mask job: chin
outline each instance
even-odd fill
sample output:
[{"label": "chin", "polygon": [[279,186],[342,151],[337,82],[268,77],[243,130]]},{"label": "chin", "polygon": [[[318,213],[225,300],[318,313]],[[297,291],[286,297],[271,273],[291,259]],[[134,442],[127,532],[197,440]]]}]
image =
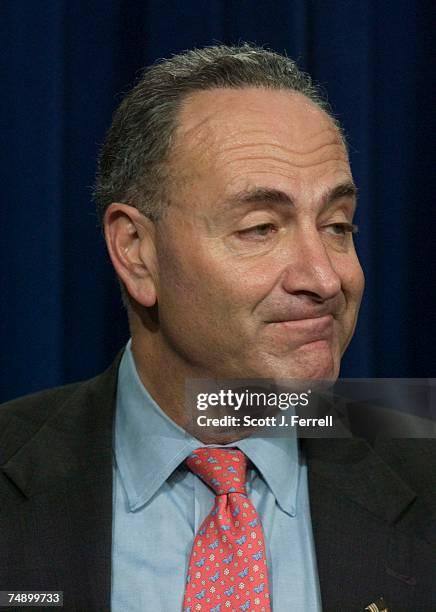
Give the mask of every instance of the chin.
[{"label": "chin", "polygon": [[276,356],[268,358],[268,364],[262,368],[264,373],[260,376],[265,378],[303,380],[320,380],[335,381],[338,377],[339,373],[340,359],[339,353],[333,350],[329,343],[323,341],[305,345],[285,356]]}]

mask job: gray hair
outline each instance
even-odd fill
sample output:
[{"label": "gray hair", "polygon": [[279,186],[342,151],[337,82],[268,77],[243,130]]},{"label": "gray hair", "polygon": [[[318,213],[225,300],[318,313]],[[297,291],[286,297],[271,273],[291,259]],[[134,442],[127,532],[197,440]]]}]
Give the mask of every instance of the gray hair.
[{"label": "gray hair", "polygon": [[101,152],[94,194],[98,214],[101,222],[108,206],[113,202],[123,202],[134,206],[151,219],[156,220],[170,200],[171,175],[168,160],[177,126],[178,112],[185,98],[193,92],[218,88],[235,88],[254,87],[274,89],[288,89],[302,94],[328,114],[344,138],[341,128],[334,116],[326,99],[309,75],[301,71],[292,59],[269,50],[245,43],[238,46],[212,46],[201,49],[189,50],[160,61],[145,70],[140,80],[114,113],[113,120]]}]

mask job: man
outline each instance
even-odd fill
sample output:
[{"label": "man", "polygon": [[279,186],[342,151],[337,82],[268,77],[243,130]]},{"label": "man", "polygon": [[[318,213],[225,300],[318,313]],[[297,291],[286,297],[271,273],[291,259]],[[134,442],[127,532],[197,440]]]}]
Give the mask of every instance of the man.
[{"label": "man", "polygon": [[[185,405],[185,381],[198,378],[337,379],[342,355],[353,334],[363,288],[363,276],[352,241],[356,194],[342,132],[311,82],[289,58],[245,45],[188,51],[149,69],[115,114],[102,154],[95,193],[110,256],[121,284],[133,339],[109,371],[91,381],[42,393],[7,404],[0,410],[1,488],[0,590],[63,590],[66,610],[261,610],[391,610],[432,610],[435,604],[430,573],[434,562],[430,540],[435,525],[427,474],[430,451],[388,442],[375,451],[362,440],[306,440],[299,446],[295,437],[265,439],[231,432],[218,437],[210,427],[196,440],[192,435],[189,406]],[[214,568],[215,550],[200,559],[194,555],[201,534],[220,495],[192,464],[203,454],[222,449],[247,464],[247,481],[239,494],[262,527],[257,558],[264,552],[265,573],[255,592],[267,594],[263,601],[252,592],[256,568],[249,552],[238,567],[231,553],[213,576],[201,581],[202,564]],[[236,579],[231,588],[221,578]],[[233,509],[232,492],[224,493]]]}]

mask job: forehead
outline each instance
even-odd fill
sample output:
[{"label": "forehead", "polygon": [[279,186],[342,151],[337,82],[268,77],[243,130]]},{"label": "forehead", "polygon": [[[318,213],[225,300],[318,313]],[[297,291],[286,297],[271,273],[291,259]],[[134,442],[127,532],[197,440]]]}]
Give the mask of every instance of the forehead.
[{"label": "forehead", "polygon": [[339,174],[351,176],[347,153],[340,133],[328,115],[303,95],[289,90],[272,90],[257,88],[218,89],[196,92],[186,97],[179,113],[172,159],[177,168],[177,172],[188,179],[188,184],[207,175],[210,186],[220,179],[220,189],[244,188],[248,184],[261,182],[273,184],[277,187],[289,180],[313,184],[319,176]]},{"label": "forehead", "polygon": [[196,92],[186,97],[179,112],[177,134],[178,141],[194,141],[198,143],[219,137],[223,140],[230,140],[237,135],[240,139],[252,134],[253,127],[260,138],[267,136],[269,141],[282,140],[281,135],[285,138],[290,137],[295,148],[322,135],[328,140],[342,144],[342,140],[336,127],[329,116],[311,101],[300,93],[287,90],[248,88],[237,89],[224,88]]}]

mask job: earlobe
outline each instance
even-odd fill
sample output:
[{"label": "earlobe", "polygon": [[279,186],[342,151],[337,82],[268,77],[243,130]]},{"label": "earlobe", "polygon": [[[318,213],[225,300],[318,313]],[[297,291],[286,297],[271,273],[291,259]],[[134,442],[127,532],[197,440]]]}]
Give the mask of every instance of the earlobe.
[{"label": "earlobe", "polygon": [[104,219],[104,230],[107,247],[113,265],[117,274],[131,297],[140,304],[146,307],[154,306],[157,299],[157,266],[155,244],[155,224],[134,207],[126,204],[112,203],[106,211]]}]

